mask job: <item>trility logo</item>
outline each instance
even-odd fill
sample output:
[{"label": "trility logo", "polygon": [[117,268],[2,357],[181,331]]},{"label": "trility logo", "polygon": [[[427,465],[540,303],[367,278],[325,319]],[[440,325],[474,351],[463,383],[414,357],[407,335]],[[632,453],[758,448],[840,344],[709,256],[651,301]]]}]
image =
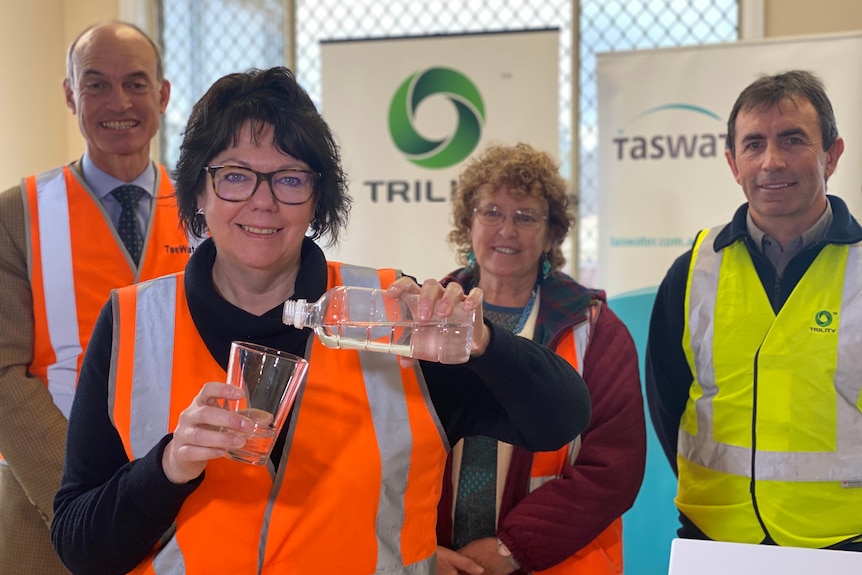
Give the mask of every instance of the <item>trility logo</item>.
[{"label": "trility logo", "polygon": [[810,325],[809,330],[814,333],[822,333],[833,334],[837,332],[837,327],[832,327],[835,313],[825,310],[820,310],[814,316],[814,321],[816,327]]},{"label": "trility logo", "polygon": [[831,325],[833,318],[832,314],[828,311],[822,310],[815,314],[814,320],[817,325],[822,328]]},{"label": "trility logo", "polygon": [[[485,112],[483,100],[477,88],[465,75],[451,68],[435,67],[411,75],[399,86],[389,106],[389,130],[394,143],[410,162],[421,167],[439,169],[452,166],[467,158],[477,146],[485,121]],[[428,140],[418,133],[413,122],[417,108],[422,101],[432,96],[442,96],[447,98],[456,109],[458,120],[457,125],[449,137],[438,140]]]}]

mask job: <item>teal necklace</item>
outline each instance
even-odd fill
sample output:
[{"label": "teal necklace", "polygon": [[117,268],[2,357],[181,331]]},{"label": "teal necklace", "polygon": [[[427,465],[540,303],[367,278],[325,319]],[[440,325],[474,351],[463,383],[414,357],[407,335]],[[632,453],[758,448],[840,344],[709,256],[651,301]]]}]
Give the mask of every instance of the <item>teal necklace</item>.
[{"label": "teal necklace", "polygon": [[485,302],[484,307],[484,312],[485,318],[495,325],[515,333],[522,331],[534,308],[538,292],[538,284],[532,289],[530,298],[525,307],[509,307],[496,305],[489,302]]}]

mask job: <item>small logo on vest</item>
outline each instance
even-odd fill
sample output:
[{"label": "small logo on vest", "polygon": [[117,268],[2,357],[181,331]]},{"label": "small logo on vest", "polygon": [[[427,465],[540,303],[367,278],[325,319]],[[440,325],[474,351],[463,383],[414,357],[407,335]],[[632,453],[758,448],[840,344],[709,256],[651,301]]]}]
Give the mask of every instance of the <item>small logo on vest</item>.
[{"label": "small logo on vest", "polygon": [[814,322],[816,325],[809,328],[812,333],[822,333],[831,334],[836,332],[837,328],[830,327],[833,323],[834,316],[838,313],[825,310],[819,310],[814,316]]},{"label": "small logo on vest", "polygon": [[182,245],[176,245],[164,244],[164,249],[165,253],[170,254],[190,254],[194,252],[196,246]]}]

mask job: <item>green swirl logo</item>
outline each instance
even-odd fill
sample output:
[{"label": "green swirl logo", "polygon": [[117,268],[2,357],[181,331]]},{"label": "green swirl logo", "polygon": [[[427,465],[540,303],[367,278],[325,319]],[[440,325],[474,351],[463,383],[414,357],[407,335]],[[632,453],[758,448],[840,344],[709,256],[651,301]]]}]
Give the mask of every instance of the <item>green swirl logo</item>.
[{"label": "green swirl logo", "polygon": [[820,327],[827,327],[832,324],[833,317],[830,312],[825,310],[821,310],[815,314],[815,323]]},{"label": "green swirl logo", "polygon": [[[389,130],[394,143],[410,162],[425,168],[444,168],[457,164],[469,156],[476,147],[480,139],[485,117],[484,103],[478,90],[468,78],[459,72],[449,68],[435,67],[411,75],[399,86],[389,106]],[[457,127],[451,135],[439,140],[428,140],[418,133],[413,122],[417,108],[424,99],[437,95],[445,96],[456,109],[458,120]]]}]

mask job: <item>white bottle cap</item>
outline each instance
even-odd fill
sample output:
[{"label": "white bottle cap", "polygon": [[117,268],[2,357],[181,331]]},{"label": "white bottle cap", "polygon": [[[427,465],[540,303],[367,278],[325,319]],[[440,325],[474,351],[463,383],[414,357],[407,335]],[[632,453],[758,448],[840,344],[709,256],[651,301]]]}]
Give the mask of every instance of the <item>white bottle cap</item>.
[{"label": "white bottle cap", "polygon": [[307,300],[303,299],[296,300],[287,300],[284,305],[282,322],[287,325],[291,325],[299,329],[304,328],[305,312],[305,305]]}]

